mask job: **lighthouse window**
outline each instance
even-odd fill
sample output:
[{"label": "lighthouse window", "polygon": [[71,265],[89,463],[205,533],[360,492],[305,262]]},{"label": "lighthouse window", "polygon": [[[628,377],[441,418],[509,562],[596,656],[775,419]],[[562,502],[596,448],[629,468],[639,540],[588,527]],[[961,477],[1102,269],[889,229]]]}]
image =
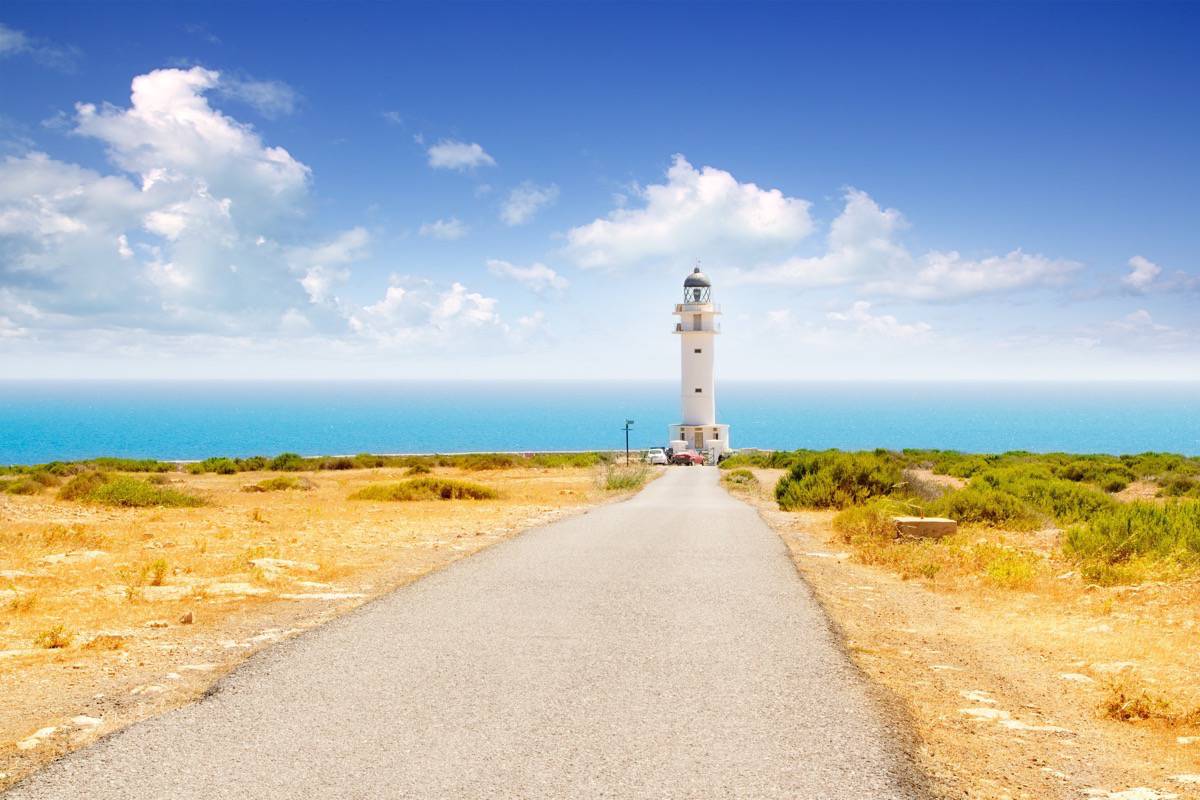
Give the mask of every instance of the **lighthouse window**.
[{"label": "lighthouse window", "polygon": [[700,354],[702,353],[702,349],[700,348],[695,348],[694,351],[695,354]]},{"label": "lighthouse window", "polygon": [[700,388],[695,388],[695,393],[702,393],[702,389]]},{"label": "lighthouse window", "polygon": [[702,316],[695,313],[693,323],[693,330],[702,330]]}]

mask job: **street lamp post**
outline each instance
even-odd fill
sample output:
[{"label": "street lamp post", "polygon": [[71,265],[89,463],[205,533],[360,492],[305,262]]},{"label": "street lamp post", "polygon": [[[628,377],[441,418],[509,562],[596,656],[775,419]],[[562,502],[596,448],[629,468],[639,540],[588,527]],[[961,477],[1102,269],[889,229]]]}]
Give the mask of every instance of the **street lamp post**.
[{"label": "street lamp post", "polygon": [[634,423],[634,420],[626,419],[624,428],[625,436],[626,464],[630,465],[630,456],[629,435],[631,428]]}]

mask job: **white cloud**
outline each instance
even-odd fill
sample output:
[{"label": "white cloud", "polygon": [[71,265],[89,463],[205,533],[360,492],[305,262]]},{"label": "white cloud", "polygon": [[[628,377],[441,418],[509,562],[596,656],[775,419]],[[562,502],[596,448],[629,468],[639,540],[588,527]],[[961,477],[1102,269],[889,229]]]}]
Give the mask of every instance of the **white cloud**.
[{"label": "white cloud", "polygon": [[218,85],[218,90],[221,95],[244,103],[254,108],[267,118],[274,118],[294,114],[301,100],[299,93],[292,87],[282,81],[274,80],[258,80],[228,76],[223,76]]},{"label": "white cloud", "polygon": [[1161,267],[1140,255],[1134,255],[1128,262],[1131,271],[1122,280],[1123,285],[1136,292],[1144,292],[1162,272]]},{"label": "white cloud", "polygon": [[513,342],[516,331],[503,320],[497,310],[498,300],[470,290],[457,280],[444,289],[430,281],[393,276],[391,284],[379,301],[361,308],[350,316],[350,327],[363,337],[384,346],[455,348],[491,348],[502,342]]},{"label": "white cloud", "polygon": [[1028,289],[1061,286],[1081,265],[1077,262],[1024,253],[1019,249],[1006,254],[976,260],[965,259],[957,252],[929,252],[914,263],[915,271],[868,284],[866,290],[896,296],[922,300],[955,300],[987,294],[1002,293]]},{"label": "white cloud", "polygon": [[215,198],[229,197],[239,204],[241,214],[255,214],[259,208],[277,215],[283,203],[300,199],[307,190],[310,170],[281,147],[266,146],[254,129],[211,108],[204,94],[220,85],[220,73],[196,67],[188,70],[165,69],[138,76],[132,82],[132,104],[128,109],[84,103],[77,104],[77,134],[96,138],[108,144],[110,157],[116,165],[140,176],[145,190],[159,183],[181,181],[201,185]]},{"label": "white cloud", "polygon": [[822,286],[849,282],[866,273],[896,267],[909,261],[908,253],[895,240],[896,233],[907,225],[903,217],[896,209],[883,209],[864,192],[851,188],[846,191],[844,209],[829,227],[825,254],[809,257],[795,256],[778,263],[757,266],[734,276],[734,282],[788,285],[802,287]]},{"label": "white cloud", "polygon": [[386,110],[381,112],[381,115],[384,120],[390,124],[398,126],[404,126],[404,119],[400,112],[393,110]]},{"label": "white cloud", "polygon": [[455,140],[442,140],[428,148],[427,152],[430,167],[441,168],[463,171],[482,166],[494,166],[497,162],[477,143],[468,143]]},{"label": "white cloud", "polygon": [[925,322],[909,323],[901,323],[892,315],[871,313],[872,304],[865,301],[857,301],[852,304],[850,308],[842,312],[830,312],[825,315],[830,321],[852,323],[859,333],[877,336],[908,339],[921,337],[931,332],[932,327]]},{"label": "white cloud", "polygon": [[563,291],[570,283],[553,269],[541,263],[535,263],[527,267],[518,266],[506,261],[494,259],[488,259],[487,264],[488,271],[498,277],[514,280],[532,291],[539,293],[549,290]]},{"label": "white cloud", "polygon": [[651,185],[636,191],[641,206],[617,208],[606,217],[568,231],[566,253],[584,268],[621,268],[655,261],[668,268],[701,256],[708,261],[731,261],[734,265],[797,243],[812,231],[808,201],[785,196],[779,189],[763,189],[754,184],[738,182],[730,173],[709,166],[696,169],[681,155],[675,155],[665,183]]},{"label": "white cloud", "polygon": [[444,240],[456,240],[465,237],[469,231],[468,227],[455,216],[448,219],[440,219],[421,225],[418,232],[420,236]]},{"label": "white cloud", "polygon": [[857,284],[870,293],[930,301],[956,300],[981,295],[1063,285],[1081,265],[1076,262],[1015,250],[1005,255],[970,259],[955,251],[930,251],[917,257],[898,241],[898,235],[908,224],[898,210],[881,208],[867,193],[851,188],[846,191],[844,209],[829,227],[824,254],[812,256],[796,256],[777,263],[765,263],[736,273],[733,282],[804,287]]},{"label": "white cloud", "polygon": [[559,195],[559,188],[554,184],[540,186],[526,180],[510,192],[501,209],[501,218],[508,226],[516,226],[524,224],[532,220],[539,210],[555,203]]}]

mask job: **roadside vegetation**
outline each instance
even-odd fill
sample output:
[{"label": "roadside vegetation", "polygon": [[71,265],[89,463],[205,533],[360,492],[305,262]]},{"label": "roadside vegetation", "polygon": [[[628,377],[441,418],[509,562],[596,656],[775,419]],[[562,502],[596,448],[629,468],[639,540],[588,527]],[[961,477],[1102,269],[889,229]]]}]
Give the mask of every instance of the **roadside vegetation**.
[{"label": "roadside vegetation", "polygon": [[607,491],[633,491],[641,488],[651,476],[651,470],[643,464],[621,465],[610,465],[606,467],[600,481],[602,487]]},{"label": "roadside vegetation", "polygon": [[[739,453],[720,464],[728,476],[754,469],[785,469],[773,492],[783,510],[831,509],[840,511],[833,524],[860,559],[873,563],[889,563],[904,575],[929,577],[974,574],[1008,588],[1026,588],[1051,569],[1046,560],[1019,556],[1020,545],[1006,544],[1001,552],[981,551],[979,546],[965,546],[974,531],[1018,533],[1057,531],[1055,557],[1073,565],[1088,582],[1107,586],[1176,579],[1200,573],[1200,458],[1156,452],[1122,456],[1016,452],[993,455],[930,450],[844,452],[843,450]],[[946,516],[959,522],[964,532],[943,541],[916,542],[896,540],[892,516],[905,515]],[[1132,502],[1117,496],[1136,482],[1144,490]]]},{"label": "roadside vegetation", "polygon": [[418,477],[394,483],[371,484],[350,495],[350,500],[389,501],[462,500],[482,500],[495,499],[500,495],[494,490],[481,484],[454,479],[430,477]]},{"label": "roadside vegetation", "polygon": [[[1200,587],[1200,458],[1163,453],[1118,456],[1015,452],[991,455],[929,450],[803,451],[738,454],[722,463],[724,485],[749,492],[787,512],[806,512],[796,523],[777,523],[786,540],[793,525],[798,537],[822,531],[831,548],[847,553],[813,553],[809,539],[795,545],[799,560],[837,557],[880,568],[933,590],[961,596],[963,612],[994,614],[997,632],[1012,620],[1018,627],[1002,633],[1033,647],[1038,658],[1058,661],[1062,679],[1089,691],[1100,718],[1156,728],[1200,742],[1200,700],[1189,659],[1200,623],[1194,612]],[[939,538],[899,536],[896,516],[944,516],[959,522],[957,533]],[[856,622],[868,628],[875,624],[869,614]],[[885,593],[889,584],[881,581],[876,590]],[[945,701],[953,710],[957,697]]]}]

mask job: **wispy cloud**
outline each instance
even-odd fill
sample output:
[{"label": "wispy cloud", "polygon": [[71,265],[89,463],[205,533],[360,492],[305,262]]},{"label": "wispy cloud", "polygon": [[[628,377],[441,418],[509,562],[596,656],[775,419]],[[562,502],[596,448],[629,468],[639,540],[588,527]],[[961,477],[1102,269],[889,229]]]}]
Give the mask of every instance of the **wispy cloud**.
[{"label": "wispy cloud", "polygon": [[268,119],[291,115],[296,111],[302,99],[300,94],[292,87],[286,83],[278,80],[259,80],[233,75],[223,74],[218,87],[218,93],[225,97],[239,101],[255,109]]},{"label": "wispy cloud", "polygon": [[501,208],[501,220],[510,226],[518,226],[531,221],[538,211],[556,202],[559,195],[559,188],[553,184],[542,186],[526,181],[511,190]]},{"label": "wispy cloud", "polygon": [[46,39],[31,36],[25,32],[0,23],[0,58],[20,56],[28,56],[43,65],[64,72],[75,72],[83,53],[74,46],[57,44]]},{"label": "wispy cloud", "polygon": [[465,237],[469,231],[468,227],[455,216],[448,219],[440,219],[421,225],[418,232],[419,236],[444,240],[456,240]]},{"label": "wispy cloud", "polygon": [[488,271],[495,276],[515,281],[536,293],[541,293],[549,290],[564,291],[570,283],[553,269],[541,263],[534,263],[526,267],[515,265],[506,261],[495,259],[488,259],[487,264]]},{"label": "wispy cloud", "polygon": [[494,158],[486,152],[479,143],[470,143],[454,140],[442,140],[428,148],[427,152],[429,165],[436,169],[451,169],[459,171],[464,171],[482,166],[493,166],[497,163]]}]

